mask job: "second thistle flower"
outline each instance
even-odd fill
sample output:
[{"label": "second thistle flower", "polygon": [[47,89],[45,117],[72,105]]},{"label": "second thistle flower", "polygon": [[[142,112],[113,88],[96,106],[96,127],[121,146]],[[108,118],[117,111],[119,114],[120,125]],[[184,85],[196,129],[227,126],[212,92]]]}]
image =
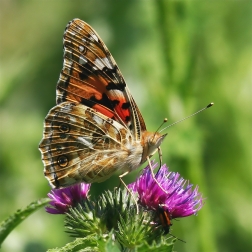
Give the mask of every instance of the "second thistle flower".
[{"label": "second thistle flower", "polygon": [[[171,219],[184,217],[192,215],[196,215],[198,211],[202,208],[203,204],[203,199],[201,193],[198,192],[198,185],[193,190],[193,185],[189,183],[189,181],[181,177],[179,173],[171,172],[168,167],[164,164],[159,170],[155,177],[159,184],[153,179],[151,171],[148,165],[143,171],[143,172],[135,182],[131,183],[128,187],[138,194],[139,202],[143,207],[149,210],[154,210],[157,216],[161,217],[161,224],[168,227],[168,229],[171,224]],[[157,168],[157,164],[153,164],[153,168]],[[164,190],[159,187],[161,186]],[[165,194],[164,189],[166,192]]]},{"label": "second thistle flower", "polygon": [[60,189],[52,189],[50,193],[48,193],[48,197],[52,200],[48,203],[53,207],[46,207],[46,211],[49,213],[54,214],[64,214],[68,211],[70,207],[74,207],[83,200],[87,199],[87,195],[89,191],[90,187],[90,184],[80,183],[75,185]]}]

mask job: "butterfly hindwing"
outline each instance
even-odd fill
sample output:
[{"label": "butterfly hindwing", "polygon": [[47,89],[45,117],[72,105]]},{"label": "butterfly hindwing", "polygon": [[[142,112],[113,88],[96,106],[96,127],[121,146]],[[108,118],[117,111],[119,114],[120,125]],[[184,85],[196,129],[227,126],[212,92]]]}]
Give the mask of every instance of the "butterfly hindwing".
[{"label": "butterfly hindwing", "polygon": [[45,120],[45,127],[43,139],[40,144],[40,148],[45,168],[45,175],[54,187],[60,187],[83,181],[90,183],[95,182],[100,182],[106,179],[123,165],[123,160],[127,159],[128,152],[123,146],[128,145],[132,143],[132,139],[128,130],[117,122],[82,104],[72,104],[67,101],[56,106],[50,110]]}]

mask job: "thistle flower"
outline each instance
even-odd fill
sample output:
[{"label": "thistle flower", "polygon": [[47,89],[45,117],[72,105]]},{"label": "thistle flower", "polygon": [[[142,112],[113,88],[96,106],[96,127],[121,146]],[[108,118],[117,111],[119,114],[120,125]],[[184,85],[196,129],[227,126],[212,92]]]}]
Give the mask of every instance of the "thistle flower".
[{"label": "thistle flower", "polygon": [[[135,182],[131,183],[128,187],[138,194],[139,202],[144,208],[156,211],[157,215],[160,216],[162,225],[165,225],[164,220],[169,227],[171,225],[170,220],[173,218],[177,218],[189,216],[193,214],[195,215],[201,209],[203,205],[203,201],[201,193],[198,192],[198,186],[192,189],[193,185],[189,183],[189,181],[182,178],[179,173],[169,172],[168,167],[164,164],[155,176],[155,177],[159,184],[153,179],[151,171],[148,165],[146,168],[145,168],[140,176]],[[153,169],[157,167],[157,163],[152,165]],[[161,186],[163,190],[160,188]]]},{"label": "thistle flower", "polygon": [[53,214],[63,214],[67,212],[70,207],[74,207],[75,206],[83,200],[85,200],[89,191],[91,184],[80,183],[75,185],[74,185],[61,189],[52,189],[50,193],[48,193],[48,197],[53,200],[48,203],[54,208],[50,207],[45,208],[48,213]]}]

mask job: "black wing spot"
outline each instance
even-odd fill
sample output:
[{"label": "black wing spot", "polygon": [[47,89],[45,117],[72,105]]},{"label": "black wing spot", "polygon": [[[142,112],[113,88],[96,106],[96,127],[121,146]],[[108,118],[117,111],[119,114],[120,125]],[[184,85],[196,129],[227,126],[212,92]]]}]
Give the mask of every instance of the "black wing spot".
[{"label": "black wing spot", "polygon": [[58,136],[60,136],[60,139],[66,139],[67,137],[68,136],[64,133],[62,133]]},{"label": "black wing spot", "polygon": [[105,67],[102,68],[102,71],[106,73],[106,75],[110,77],[112,79],[116,78],[115,77],[115,73],[116,75],[117,69],[116,68],[112,69],[109,69],[109,68],[105,66]]},{"label": "black wing spot", "polygon": [[96,96],[91,96],[90,99],[88,99],[82,98],[81,101],[82,104],[92,108],[95,104],[99,104],[103,105],[103,106],[108,108],[113,111],[115,106],[120,102],[116,100],[113,101],[109,100],[109,99],[106,94],[103,94],[101,99],[100,100],[95,97]]},{"label": "black wing spot", "polygon": [[68,165],[68,161],[69,162],[67,157],[63,155],[61,157],[60,155],[57,161],[60,167],[66,167]]},{"label": "black wing spot", "polygon": [[81,80],[84,80],[90,77],[90,74],[92,74],[93,70],[91,66],[87,63],[84,65],[82,65],[81,69],[81,73],[79,73],[79,76]]},{"label": "black wing spot", "polygon": [[121,102],[118,100],[113,100],[111,101],[113,106],[114,107],[115,107]]},{"label": "black wing spot", "polygon": [[122,104],[122,109],[128,109],[130,106],[130,102],[127,102]]},{"label": "black wing spot", "polygon": [[110,143],[108,142],[110,142],[108,137],[107,136],[104,140],[105,143],[108,144]]},{"label": "black wing spot", "polygon": [[65,149],[59,144],[58,143],[55,147],[56,149],[58,154],[61,154],[63,149]]},{"label": "black wing spot", "polygon": [[89,99],[94,102],[102,105],[112,110],[113,110],[113,105],[111,101],[111,99],[110,101],[107,95],[103,93],[102,95],[102,99],[99,99],[101,100],[95,98],[95,96],[93,96]]},{"label": "black wing spot", "polygon": [[115,84],[117,83],[110,82],[106,87],[106,88],[108,91],[111,90],[117,90],[124,91],[126,86],[126,85],[125,83],[121,83]]},{"label": "black wing spot", "polygon": [[63,122],[60,126],[59,124],[59,130],[64,133],[66,133],[70,132],[70,126],[64,123]]},{"label": "black wing spot", "polygon": [[126,122],[129,122],[130,120],[130,116],[126,116],[125,119]]},{"label": "black wing spot", "polygon": [[88,107],[92,108],[97,102],[94,102],[94,101],[83,98],[81,98],[81,102],[80,103]]}]

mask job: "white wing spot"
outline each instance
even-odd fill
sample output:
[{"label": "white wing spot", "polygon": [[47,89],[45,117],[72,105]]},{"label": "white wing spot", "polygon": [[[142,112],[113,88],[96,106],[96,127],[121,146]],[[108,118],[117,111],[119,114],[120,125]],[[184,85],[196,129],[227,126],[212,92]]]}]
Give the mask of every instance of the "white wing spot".
[{"label": "white wing spot", "polygon": [[96,58],[94,64],[95,62],[95,64],[98,68],[102,70],[106,65],[109,69],[113,69],[113,67],[109,61],[108,58],[105,57],[101,59],[100,58]]},{"label": "white wing spot", "polygon": [[98,42],[99,41],[98,37],[94,34],[92,34],[92,37]]},{"label": "white wing spot", "polygon": [[99,125],[102,125],[104,121],[103,119],[95,115],[93,115],[93,118],[95,122]]},{"label": "white wing spot", "polygon": [[90,142],[93,140],[89,137],[78,137],[77,139],[82,143],[89,148],[92,148],[93,146],[94,145]]},{"label": "white wing spot", "polygon": [[86,58],[82,56],[80,56],[79,59],[79,63],[82,65],[86,64],[88,62]]},{"label": "white wing spot", "polygon": [[100,58],[96,58],[94,62],[95,64],[99,69],[103,69],[105,65],[104,64],[101,60]]},{"label": "white wing spot", "polygon": [[109,69],[113,69],[113,67],[110,62],[108,58],[106,57],[104,57],[103,60],[105,64]]},{"label": "white wing spot", "polygon": [[69,31],[70,35],[75,36],[77,34],[74,32],[69,30],[68,33]]},{"label": "white wing spot", "polygon": [[82,52],[84,51],[84,47],[83,46],[79,46],[79,51]]}]

